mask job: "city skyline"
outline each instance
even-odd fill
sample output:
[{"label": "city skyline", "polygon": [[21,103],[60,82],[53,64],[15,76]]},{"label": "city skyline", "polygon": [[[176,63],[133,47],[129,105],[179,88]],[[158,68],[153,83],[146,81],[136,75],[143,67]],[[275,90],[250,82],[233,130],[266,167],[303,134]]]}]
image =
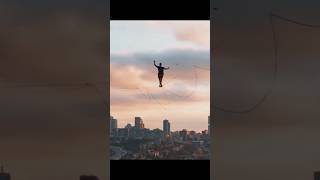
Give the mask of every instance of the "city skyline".
[{"label": "city skyline", "polygon": [[112,129],[117,128],[117,129],[121,128],[125,128],[129,125],[130,125],[135,128],[136,124],[135,122],[136,118],[141,118],[143,123],[143,128],[149,129],[151,130],[155,129],[159,129],[164,130],[164,121],[168,121],[169,125],[168,127],[171,133],[172,132],[184,130],[188,130],[193,131],[200,133],[203,131],[207,130],[209,134],[210,130],[210,119],[209,121],[210,116],[211,115],[207,116],[208,122],[207,127],[198,131],[198,130],[189,129],[185,128],[177,129],[172,129],[170,118],[165,118],[161,120],[158,123],[158,124],[161,123],[161,126],[157,127],[155,127],[151,128],[145,125],[145,122],[141,116],[134,116],[132,121],[123,121],[123,124],[125,125],[120,125],[119,127],[118,118],[117,119],[116,116],[111,115],[110,118],[110,133],[112,133]]},{"label": "city skyline", "polygon": [[110,151],[111,155],[111,159],[115,160],[128,159],[137,159],[141,160],[146,159],[182,159],[186,160],[197,159],[210,159],[210,143],[208,130],[204,130],[200,132],[197,132],[193,130],[182,129],[178,131],[171,131],[171,122],[167,119],[162,119],[162,128],[150,129],[144,124],[144,120],[139,116],[134,117],[134,125],[129,123],[123,128],[117,126],[117,119],[110,115],[110,130],[111,146]]},{"label": "city skyline", "polygon": [[[130,119],[137,114],[148,120],[147,126],[151,128],[161,127],[163,123],[158,121],[169,118],[174,125],[171,129],[193,129],[197,131],[201,131],[207,127],[207,117],[210,112],[210,42],[210,21],[112,21],[111,26],[110,43],[111,47],[110,51],[111,55],[110,68],[110,98],[110,112],[117,117],[119,126],[125,126]],[[158,65],[159,61],[166,67],[170,66],[169,70],[165,71],[162,88],[158,87],[157,69],[153,65],[154,59]]]}]

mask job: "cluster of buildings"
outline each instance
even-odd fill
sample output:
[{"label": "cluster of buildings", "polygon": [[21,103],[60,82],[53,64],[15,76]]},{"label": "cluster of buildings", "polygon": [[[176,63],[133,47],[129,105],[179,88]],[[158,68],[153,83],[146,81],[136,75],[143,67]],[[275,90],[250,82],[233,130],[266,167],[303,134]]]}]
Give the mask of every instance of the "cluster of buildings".
[{"label": "cluster of buildings", "polygon": [[198,137],[202,134],[202,135],[207,134],[205,135],[210,136],[210,116],[208,116],[208,130],[202,131],[203,132],[201,134],[197,133],[194,131],[188,131],[185,129],[181,130],[183,131],[175,132],[171,132],[170,125],[171,125],[168,119],[163,120],[163,129],[161,130],[157,128],[157,129],[152,130],[145,128],[144,122],[143,121],[141,117],[135,117],[134,122],[134,126],[133,126],[129,123],[123,128],[118,128],[118,121],[112,116],[110,116],[110,137],[113,138],[117,137],[120,138],[134,138],[138,139],[141,138],[156,137],[163,138],[161,137],[167,138],[172,137],[173,133],[175,136],[178,132],[182,138],[183,137],[184,140],[189,139],[195,139],[193,138]]},{"label": "cluster of buildings", "polygon": [[145,127],[144,123],[141,117],[135,117],[134,123],[134,127],[129,123],[123,128],[118,128],[118,124],[116,119],[111,116],[110,119],[110,137],[115,138],[132,138],[136,139],[151,138],[157,138],[170,137],[171,132],[170,128],[170,124],[169,120],[163,120],[163,130],[157,129],[152,130],[145,128]]},{"label": "cluster of buildings", "polygon": [[145,127],[144,123],[141,117],[134,117],[134,126],[128,124],[123,128],[118,128],[118,120],[111,116],[110,119],[111,153],[111,159],[209,159],[209,150],[210,116],[208,118],[208,129],[201,132],[189,131],[185,129],[178,131],[171,132],[171,124],[168,119],[164,119],[162,129],[157,128],[152,130]]}]

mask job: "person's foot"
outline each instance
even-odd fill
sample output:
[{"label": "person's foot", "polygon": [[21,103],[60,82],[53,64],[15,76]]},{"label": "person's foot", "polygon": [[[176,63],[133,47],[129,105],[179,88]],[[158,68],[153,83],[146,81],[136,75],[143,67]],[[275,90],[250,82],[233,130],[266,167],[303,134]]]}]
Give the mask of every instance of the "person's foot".
[{"label": "person's foot", "polygon": [[160,84],[159,87],[162,87],[162,84]]}]

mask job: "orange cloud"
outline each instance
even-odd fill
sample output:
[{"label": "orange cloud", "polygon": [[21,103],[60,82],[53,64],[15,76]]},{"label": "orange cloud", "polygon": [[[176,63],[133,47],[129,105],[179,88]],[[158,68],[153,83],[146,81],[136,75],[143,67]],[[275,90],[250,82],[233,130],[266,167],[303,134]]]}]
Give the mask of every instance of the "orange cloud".
[{"label": "orange cloud", "polygon": [[135,89],[139,88],[139,85],[144,84],[149,82],[141,77],[145,72],[140,69],[134,66],[130,66],[130,65],[123,66],[115,64],[111,64],[111,70],[110,68],[111,75],[110,73],[111,83],[111,88],[128,89]]}]

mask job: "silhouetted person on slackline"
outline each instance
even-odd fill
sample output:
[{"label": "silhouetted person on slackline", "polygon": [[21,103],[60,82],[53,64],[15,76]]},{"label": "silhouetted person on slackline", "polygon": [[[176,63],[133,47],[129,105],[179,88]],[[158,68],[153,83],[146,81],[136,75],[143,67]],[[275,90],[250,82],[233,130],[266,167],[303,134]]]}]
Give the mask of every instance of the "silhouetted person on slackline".
[{"label": "silhouetted person on slackline", "polygon": [[162,62],[161,64],[160,62],[158,67],[156,64],[154,59],[154,66],[157,67],[158,71],[159,85],[159,87],[162,87],[162,81],[164,74],[164,70],[168,70],[169,68],[170,67],[164,68],[166,67],[162,67]]}]

